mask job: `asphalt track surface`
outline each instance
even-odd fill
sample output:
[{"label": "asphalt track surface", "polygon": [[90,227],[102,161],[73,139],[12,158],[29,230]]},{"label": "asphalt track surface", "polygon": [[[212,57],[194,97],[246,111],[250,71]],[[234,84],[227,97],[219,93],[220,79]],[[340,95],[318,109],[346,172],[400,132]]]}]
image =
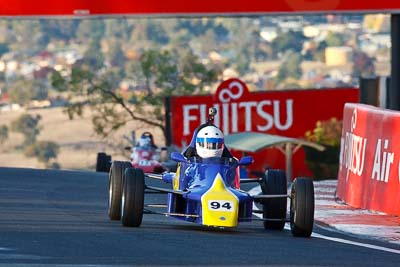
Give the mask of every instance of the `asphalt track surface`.
[{"label": "asphalt track surface", "polygon": [[[0,168],[0,266],[112,266],[123,265],[127,266],[150,265],[186,265],[273,266],[400,266],[400,254],[339,242],[331,241],[335,239],[363,243],[367,241],[353,236],[347,236],[324,229],[315,224],[313,234],[327,236],[332,240],[317,237],[305,238],[294,238],[288,230],[280,231],[264,230],[260,221],[240,224],[237,228],[229,229],[210,228],[158,215],[145,215],[140,228],[127,228],[122,226],[120,221],[109,221],[107,214],[108,186],[108,175],[104,173],[6,168]],[[148,195],[145,202],[165,203],[165,195]],[[387,244],[368,241],[369,244],[389,247]]]}]

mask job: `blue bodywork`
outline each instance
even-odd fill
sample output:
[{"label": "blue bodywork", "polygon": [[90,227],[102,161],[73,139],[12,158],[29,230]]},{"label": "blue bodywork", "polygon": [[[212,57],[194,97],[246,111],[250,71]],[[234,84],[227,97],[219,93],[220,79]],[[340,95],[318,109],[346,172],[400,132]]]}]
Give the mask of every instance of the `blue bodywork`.
[{"label": "blue bodywork", "polygon": [[[176,186],[175,190],[187,192],[183,194],[168,193],[168,213],[173,217],[199,223],[202,223],[202,215],[201,198],[205,192],[209,190],[218,174],[221,176],[226,188],[236,196],[239,201],[238,221],[244,220],[248,221],[252,216],[252,211],[253,199],[248,193],[235,187],[235,179],[239,179],[238,174],[238,169],[240,164],[238,160],[234,158],[215,158],[201,159],[197,157],[187,159],[180,155],[178,169],[176,173],[167,173],[163,175],[163,180]],[[246,165],[253,160],[248,158]],[[183,213],[188,216],[182,216]]]}]

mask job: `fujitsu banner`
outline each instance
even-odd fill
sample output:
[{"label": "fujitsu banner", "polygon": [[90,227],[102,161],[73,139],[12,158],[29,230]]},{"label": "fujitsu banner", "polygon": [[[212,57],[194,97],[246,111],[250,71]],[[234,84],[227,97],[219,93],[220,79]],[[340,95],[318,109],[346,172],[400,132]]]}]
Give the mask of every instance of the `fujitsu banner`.
[{"label": "fujitsu banner", "polygon": [[385,212],[391,214],[400,215],[400,154],[400,139],[398,138],[400,129],[400,112],[383,109],[367,105],[347,103],[344,109],[344,123],[342,135],[342,143],[340,159],[340,166],[338,178],[338,186],[337,193],[339,197],[353,207],[361,208]]},{"label": "fujitsu banner", "polygon": [[[194,129],[206,121],[209,107],[215,107],[218,111],[214,123],[226,134],[248,131],[260,132],[298,138],[303,138],[306,131],[314,129],[317,120],[327,120],[333,117],[341,119],[343,115],[343,110],[345,102],[358,102],[359,96],[359,90],[355,88],[325,89],[276,91],[250,92],[245,84],[240,79],[229,79],[220,84],[214,95],[198,96],[183,96],[171,98],[171,109],[172,143],[180,147],[184,147],[190,143]],[[256,161],[251,168],[262,171],[266,166],[277,167],[285,169],[285,159],[282,153],[276,149],[267,149],[254,155]],[[299,151],[293,155],[293,175],[311,175],[304,163],[304,151]]]}]

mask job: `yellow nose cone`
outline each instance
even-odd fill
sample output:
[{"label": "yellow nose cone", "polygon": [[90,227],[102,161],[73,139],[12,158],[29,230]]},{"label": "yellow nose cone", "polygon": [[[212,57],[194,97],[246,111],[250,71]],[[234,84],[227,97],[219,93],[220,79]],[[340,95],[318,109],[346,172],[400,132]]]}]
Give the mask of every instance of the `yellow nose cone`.
[{"label": "yellow nose cone", "polygon": [[237,226],[238,218],[239,201],[237,197],[226,186],[220,174],[218,173],[215,178],[214,182],[208,191],[201,197],[202,209],[202,215],[203,225],[214,226],[229,227],[233,227]]}]

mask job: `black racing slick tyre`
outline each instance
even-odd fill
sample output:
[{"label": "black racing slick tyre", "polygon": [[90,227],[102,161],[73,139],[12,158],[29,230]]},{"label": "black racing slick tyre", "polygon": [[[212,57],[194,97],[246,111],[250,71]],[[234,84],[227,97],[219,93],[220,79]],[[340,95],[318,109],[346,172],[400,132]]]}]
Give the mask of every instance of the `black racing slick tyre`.
[{"label": "black racing slick tyre", "polygon": [[111,220],[120,220],[121,210],[121,202],[122,192],[123,176],[126,169],[132,166],[130,162],[124,161],[114,161],[111,166],[109,173],[109,187],[108,210],[108,215]]},{"label": "black racing slick tyre", "polygon": [[96,172],[104,172],[104,171],[106,168],[106,157],[107,157],[106,153],[105,153],[102,152],[97,154],[96,167]]},{"label": "black racing slick tyre", "polygon": [[143,216],[144,200],[145,182],[143,170],[139,169],[130,168],[125,171],[125,176],[122,196],[121,219],[123,226],[132,227],[139,227],[141,224]]},{"label": "black racing slick tyre", "polygon": [[111,156],[106,154],[106,153],[101,152],[97,154],[96,167],[96,172],[109,172],[111,165]]},{"label": "black racing slick tyre", "polygon": [[313,229],[314,215],[315,204],[314,193],[314,188],[312,180],[309,178],[304,177],[300,177],[295,179],[292,185],[291,191],[290,212],[290,223],[291,231],[293,236],[305,237],[309,237],[311,234]]},{"label": "black racing slick tyre", "polygon": [[109,172],[112,164],[112,159],[111,155],[106,155],[106,162],[105,166],[106,166],[104,170],[104,172]]},{"label": "black racing slick tyre", "polygon": [[[287,197],[280,197],[278,198],[271,198],[262,200],[263,208],[263,219],[272,219],[270,220],[264,220],[264,229],[283,230],[285,223],[286,218],[287,202]],[[266,171],[261,183],[262,195],[287,195],[287,180],[286,175],[284,171],[271,169]]]}]

